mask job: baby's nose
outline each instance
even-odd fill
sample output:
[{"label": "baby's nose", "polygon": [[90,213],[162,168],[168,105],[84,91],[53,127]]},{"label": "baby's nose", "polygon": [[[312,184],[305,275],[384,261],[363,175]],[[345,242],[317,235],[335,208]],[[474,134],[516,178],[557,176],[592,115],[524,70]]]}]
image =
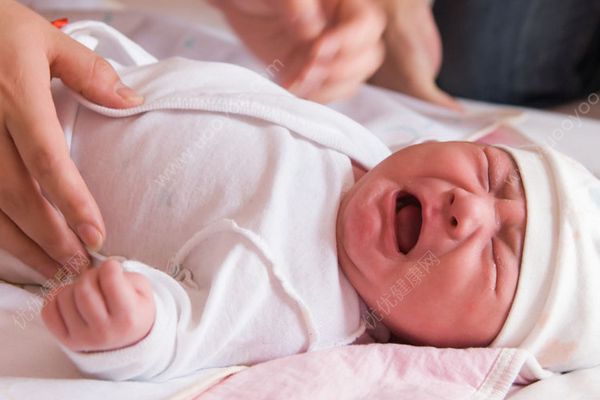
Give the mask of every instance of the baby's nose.
[{"label": "baby's nose", "polygon": [[495,227],[495,215],[493,202],[491,196],[483,196],[474,194],[461,189],[456,189],[451,192],[448,198],[445,216],[446,220],[445,224],[452,238],[457,240],[461,240],[469,237],[478,230]]}]

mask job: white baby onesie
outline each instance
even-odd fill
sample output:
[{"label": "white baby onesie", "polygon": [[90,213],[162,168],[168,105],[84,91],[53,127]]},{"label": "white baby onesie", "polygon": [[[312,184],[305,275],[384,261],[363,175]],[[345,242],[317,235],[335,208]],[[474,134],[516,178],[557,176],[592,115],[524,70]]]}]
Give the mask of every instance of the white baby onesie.
[{"label": "white baby onesie", "polygon": [[148,336],[135,345],[116,351],[81,353],[65,350],[82,371],[102,378],[163,380],[186,374],[194,370],[255,363],[292,354],[351,343],[365,330],[359,312],[360,298],[338,267],[335,237],[335,224],[340,197],[353,185],[351,158],[369,169],[389,154],[387,148],[359,125],[329,109],[298,99],[256,74],[232,65],[172,59],[154,63],[142,50],[107,27],[95,23],[73,24],[67,31],[80,40],[95,38],[100,54],[117,59],[122,52],[141,65],[118,68],[124,81],[146,96],[143,106],[127,110],[115,110],[93,105],[58,85],[53,86],[59,115],[70,141],[71,155],[99,205],[106,224],[107,234],[103,255],[126,257],[125,268],[143,274],[152,284],[157,311],[154,325]]}]

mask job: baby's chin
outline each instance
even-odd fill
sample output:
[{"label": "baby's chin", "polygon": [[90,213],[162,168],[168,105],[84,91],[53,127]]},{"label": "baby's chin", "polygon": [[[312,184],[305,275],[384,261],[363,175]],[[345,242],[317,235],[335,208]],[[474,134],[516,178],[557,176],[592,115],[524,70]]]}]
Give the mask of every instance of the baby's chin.
[{"label": "baby's chin", "polygon": [[435,337],[431,337],[416,335],[412,336],[392,328],[383,320],[385,326],[389,332],[389,343],[394,343],[411,345],[416,346],[426,346],[440,348],[480,348],[489,347],[500,332],[488,333],[484,335],[476,336],[468,332],[458,335],[456,329],[451,330],[449,329],[445,331],[441,330],[437,331]]}]

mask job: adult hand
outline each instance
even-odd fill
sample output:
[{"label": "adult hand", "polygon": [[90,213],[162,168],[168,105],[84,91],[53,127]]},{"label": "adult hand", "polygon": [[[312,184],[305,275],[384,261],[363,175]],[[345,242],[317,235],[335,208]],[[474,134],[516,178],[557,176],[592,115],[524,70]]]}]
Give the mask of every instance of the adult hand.
[{"label": "adult hand", "polygon": [[381,8],[371,0],[213,0],[212,2],[223,11],[230,24],[250,50],[267,65],[266,73],[275,75],[280,83],[299,96],[324,103],[348,97],[379,68],[385,56],[382,35],[385,25],[385,19]]},{"label": "adult hand", "polygon": [[386,57],[383,64],[373,77],[370,82],[376,85],[399,91],[426,101],[456,110],[463,109],[460,104],[437,86],[435,80],[439,72],[442,61],[442,48],[440,35],[433,17],[429,0],[379,0],[385,11],[388,19],[386,31],[384,35],[386,46]]},{"label": "adult hand", "polygon": [[119,108],[138,105],[143,99],[121,83],[115,71],[105,60],[70,38],[34,12],[12,0],[0,0],[0,247],[49,277],[75,254],[86,254],[81,242],[95,249],[101,247],[105,234],[104,225],[98,207],[69,155],[63,133],[56,114],[50,90],[51,77],[60,78],[67,86],[92,101],[107,106]]},{"label": "adult hand", "polygon": [[59,288],[42,310],[42,318],[50,332],[63,344],[73,351],[100,351],[116,349],[132,345],[144,338],[150,330],[154,322],[156,310],[151,287],[147,279],[140,274],[124,271],[119,263],[113,260],[107,260],[98,267],[86,270],[78,278],[76,282]]}]

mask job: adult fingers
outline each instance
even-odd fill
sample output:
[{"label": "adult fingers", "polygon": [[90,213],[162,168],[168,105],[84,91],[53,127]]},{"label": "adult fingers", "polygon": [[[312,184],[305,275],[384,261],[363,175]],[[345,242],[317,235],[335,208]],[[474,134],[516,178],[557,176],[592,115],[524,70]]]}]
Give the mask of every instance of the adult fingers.
[{"label": "adult fingers", "polygon": [[454,98],[440,89],[436,84],[433,69],[428,57],[423,57],[422,53],[415,54],[398,52],[390,54],[389,48],[387,54],[388,57],[381,68],[375,73],[370,82],[376,85],[401,92],[419,99],[457,111],[463,111],[462,105]]},{"label": "adult fingers", "polygon": [[59,264],[53,260],[34,242],[21,231],[4,213],[0,211],[0,248],[4,249],[13,256],[20,260],[46,277],[51,278],[55,275],[59,268]]},{"label": "adult fingers", "polygon": [[341,2],[335,17],[336,23],[323,35],[319,38],[313,51],[317,55],[316,59],[331,59],[340,53],[349,53],[356,54],[359,50],[368,48],[382,40],[382,35],[384,31],[386,23],[385,15],[380,9],[371,2],[363,0],[349,0]]},{"label": "adult fingers", "polygon": [[346,99],[350,97],[357,91],[360,82],[346,82],[348,81],[322,87],[317,89],[305,96],[307,99],[324,104],[326,104],[335,101]]},{"label": "adult fingers", "polygon": [[425,101],[460,112],[464,110],[464,107],[454,98],[439,88],[434,82],[430,82],[423,80],[407,87],[403,92],[407,94]]},{"label": "adult fingers", "polygon": [[[98,207],[73,162],[70,158],[62,130],[57,118],[49,87],[49,71],[44,65],[44,58],[40,59],[39,54],[24,51],[19,62],[22,67],[21,80],[14,83],[12,99],[24,99],[13,105],[13,109],[7,114],[6,125],[20,156],[28,171],[39,184],[45,195],[59,210],[84,243],[94,249],[100,249],[105,233],[103,222]],[[64,236],[58,238],[64,240]]]},{"label": "adult fingers", "polygon": [[327,21],[322,8],[322,0],[275,0],[271,2],[273,7],[279,11],[279,12],[287,22],[294,36],[301,41],[309,41],[318,37],[326,27]]},{"label": "adult fingers", "polygon": [[289,52],[283,55],[282,59],[286,61],[284,65],[278,58],[267,67],[266,71],[276,70],[276,74],[269,74],[276,76],[279,83],[282,86],[293,92],[294,92],[294,87],[299,87],[310,67],[315,64],[315,60],[311,54],[311,48],[310,44],[300,44],[289,49]]},{"label": "adult fingers", "polygon": [[[41,248],[50,257],[60,264],[66,263],[76,253],[85,254],[85,250],[77,238],[69,228],[60,214],[41,194],[38,186],[32,179],[22,162],[12,140],[4,130],[0,129],[0,208],[5,218],[1,222],[6,235],[0,239],[0,246],[13,254],[26,263],[39,270],[47,276],[52,269],[48,259],[40,254]],[[30,249],[31,255],[23,250]]]},{"label": "adult fingers", "polygon": [[437,86],[427,93],[424,93],[420,98],[435,104],[460,112],[464,111],[463,105],[459,103],[456,99],[440,89]]},{"label": "adult fingers", "polygon": [[115,70],[107,61],[76,41],[61,32],[56,31],[57,38],[49,53],[49,63],[52,76],[59,78],[68,86],[91,101],[111,108],[122,108],[135,106],[143,103],[143,97],[130,88],[123,84]]},{"label": "adult fingers", "polygon": [[[382,38],[383,31],[385,27],[385,18],[381,11],[368,2],[360,0],[350,0],[342,3],[337,12],[336,25],[322,35],[313,46],[304,68],[296,80],[289,85],[289,90],[304,98],[316,90],[321,91],[326,86],[339,86],[331,92],[333,96],[318,96],[321,101],[337,99],[335,93],[350,93],[363,81],[370,77],[383,62],[384,48]],[[348,82],[333,85],[334,81],[348,79]],[[324,84],[324,80],[331,80],[329,85]],[[315,95],[310,97],[312,99],[316,99]],[[347,86],[346,90],[340,87]]]},{"label": "adult fingers", "polygon": [[359,88],[362,83],[378,69],[384,57],[384,48],[382,44],[378,43],[360,54],[339,57],[336,61],[327,67],[321,68],[323,75],[312,80],[310,75],[306,81],[307,83],[298,93],[302,96],[317,102],[325,103],[349,97]]}]

